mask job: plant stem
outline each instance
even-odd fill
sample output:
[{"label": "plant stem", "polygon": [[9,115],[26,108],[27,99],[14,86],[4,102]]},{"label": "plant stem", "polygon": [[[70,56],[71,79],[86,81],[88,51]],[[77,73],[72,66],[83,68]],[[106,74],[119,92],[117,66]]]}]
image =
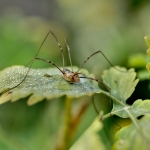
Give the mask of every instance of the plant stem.
[{"label": "plant stem", "polygon": [[72,116],[71,112],[71,108],[72,100],[74,99],[68,98],[66,96],[65,105],[65,127],[63,129],[63,135],[61,139],[61,144],[56,147],[56,150],[68,150],[70,146],[71,142],[73,138],[76,133],[76,131],[79,125],[81,119],[84,113],[89,105],[89,101],[85,100],[84,99],[81,105],[80,109],[75,116]]},{"label": "plant stem", "polygon": [[66,109],[65,118],[65,123],[64,138],[64,143],[63,141],[64,150],[68,150],[70,143],[71,139],[70,138],[70,131],[72,118],[71,109],[71,104],[73,99],[71,98],[66,97],[65,104],[65,111]]},{"label": "plant stem", "polygon": [[[133,116],[128,109],[127,105],[117,99],[111,95],[107,92],[102,91],[103,94],[109,97],[111,96],[112,99],[124,107],[126,108],[124,109],[128,114],[130,118],[138,130],[139,130],[139,126],[137,122],[137,119],[134,117]],[[102,120],[103,120],[109,117],[113,115],[114,114],[109,113],[109,114],[104,116],[104,119],[103,118],[102,116]]]},{"label": "plant stem", "polygon": [[65,116],[64,121],[65,119],[63,130],[60,132],[63,132],[62,136],[61,136],[59,144],[56,146],[56,150],[68,150],[68,147],[69,149],[71,139],[70,138],[70,131],[72,118],[71,111],[71,107],[72,99],[67,97],[66,96],[65,103]]}]

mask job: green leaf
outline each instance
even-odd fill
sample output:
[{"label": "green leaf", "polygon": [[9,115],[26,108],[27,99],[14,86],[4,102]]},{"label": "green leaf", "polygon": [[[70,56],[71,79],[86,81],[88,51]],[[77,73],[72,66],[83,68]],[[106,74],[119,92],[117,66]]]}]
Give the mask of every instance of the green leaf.
[{"label": "green leaf", "polygon": [[[31,105],[36,103],[45,99],[49,100],[55,98],[65,95],[69,97],[74,98],[80,97],[86,95],[91,95],[94,93],[99,93],[102,91],[99,88],[97,83],[88,79],[81,79],[80,82],[72,84],[66,81],[63,77],[61,72],[56,68],[49,68],[47,69],[31,69],[25,81],[19,86],[8,92],[4,94],[0,97],[0,102],[1,104],[10,100],[15,101],[25,97],[30,96],[28,100],[28,104]],[[0,92],[2,92],[7,89],[11,88],[15,86],[22,81],[28,69],[22,66],[12,66],[14,67],[7,68],[4,70],[0,72]],[[84,75],[88,76],[92,76],[84,69],[80,70]],[[77,67],[74,67],[74,70],[77,70]]]},{"label": "green leaf", "polygon": [[143,119],[138,120],[139,129],[136,128],[134,124],[132,124],[128,126],[121,129],[116,135],[116,141],[114,145],[113,146],[113,150],[148,150],[150,147],[150,118],[150,114],[147,115],[142,118]]},{"label": "green leaf", "polygon": [[71,150],[93,150],[91,149],[96,150],[104,150],[106,149],[104,144],[99,135],[98,132],[100,132],[101,129],[102,131],[102,125],[100,121],[99,122],[99,118],[100,117],[96,118],[92,124],[90,126],[81,136],[74,144],[70,149]]},{"label": "green leaf", "polygon": [[147,52],[148,56],[150,56],[150,49],[148,49]]},{"label": "green leaf", "polygon": [[133,116],[136,117],[146,114],[150,113],[150,100],[144,100],[144,101],[140,99],[138,100],[137,100],[132,104],[134,105],[130,106],[129,105],[125,107],[119,107],[119,106],[113,109],[111,113],[119,116],[123,118],[128,118],[129,116],[129,115],[126,111],[127,108]]},{"label": "green leaf", "polygon": [[[126,72],[126,69],[122,68],[117,68],[120,70],[125,71],[123,72],[118,71],[113,68],[108,69],[110,70],[104,71],[104,72],[102,76],[103,81],[111,88],[111,95],[120,100],[125,104],[126,101],[131,95],[135,89],[136,84],[137,86],[138,80],[137,78],[135,81],[136,74],[133,69]],[[120,105],[115,103],[114,103],[114,105]]]},{"label": "green leaf", "polygon": [[[150,36],[145,36],[144,38],[146,42],[146,43],[149,48],[147,51],[148,56],[150,56]],[[147,69],[150,73],[150,64],[149,62],[146,66]]]},{"label": "green leaf", "polygon": [[126,72],[125,73],[126,69],[122,68],[117,68],[125,71],[123,72],[118,71],[113,68],[111,68],[103,73],[102,77],[104,82],[111,88],[111,94],[113,101],[113,107],[112,112],[104,116],[104,118],[112,115],[113,114],[114,114],[123,118],[130,118],[131,116],[136,117],[149,113],[150,113],[150,102],[149,100],[141,101],[143,100],[138,100],[134,102],[132,106],[127,104],[126,103],[127,100],[131,95],[134,91],[137,84],[139,80],[134,78],[137,76],[133,69]]},{"label": "green leaf", "polygon": [[150,73],[150,64],[149,62],[146,66],[147,69]]},{"label": "green leaf", "polygon": [[150,36],[148,35],[144,37],[146,43],[149,48],[150,48]]},{"label": "green leaf", "polygon": [[145,69],[145,64],[146,66],[148,59],[149,61],[149,57],[145,54],[141,53],[136,53],[136,54],[129,56],[128,62],[128,66],[136,68],[143,68],[144,67]]}]

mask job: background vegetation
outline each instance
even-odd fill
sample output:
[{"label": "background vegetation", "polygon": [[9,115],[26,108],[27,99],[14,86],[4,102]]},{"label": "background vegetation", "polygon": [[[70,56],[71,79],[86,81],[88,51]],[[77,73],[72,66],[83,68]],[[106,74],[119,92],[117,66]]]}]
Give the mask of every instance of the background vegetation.
[{"label": "background vegetation", "polygon": [[[88,56],[92,53],[98,50],[102,50],[104,53],[113,64],[119,66],[124,66],[128,68],[135,68],[138,74],[139,82],[134,93],[127,102],[131,104],[137,99],[150,99],[149,88],[149,80],[147,71],[144,69],[149,58],[146,54],[147,47],[144,41],[144,36],[150,33],[150,22],[149,18],[150,8],[150,2],[139,0],[129,0],[125,1],[113,0],[96,0],[92,1],[82,0],[83,1],[75,0],[71,1],[67,0],[45,1],[21,1],[14,0],[13,3],[10,1],[0,1],[0,69],[15,65],[27,65],[32,59],[48,31],[51,30],[55,33],[64,49],[66,49],[64,39],[67,38],[71,49],[71,53],[74,65],[79,66],[84,60]],[[27,106],[27,99],[23,99],[14,103],[9,102],[0,106],[0,128],[1,132],[0,141],[0,148],[4,150],[11,150],[16,149],[16,146],[21,147],[17,142],[18,140],[30,150],[39,149],[47,150],[47,147],[51,147],[51,149],[59,149],[60,142],[64,119],[65,110],[64,97],[48,101],[44,101],[32,106]],[[83,113],[78,127],[71,142],[71,146],[90,125],[97,115],[91,102],[90,97],[85,97],[74,100],[72,106],[72,112],[75,117],[85,104],[86,106]],[[39,57],[51,60],[59,66],[62,66],[62,60],[60,52],[56,42],[52,36],[49,36],[40,52]],[[96,78],[100,79],[102,72],[106,69],[110,67],[107,61],[99,54],[90,60],[84,67],[96,76]],[[101,134],[102,139],[104,140],[109,138],[110,143],[105,144],[105,149],[110,149],[112,142],[113,144],[115,130],[117,127],[111,119],[109,119],[104,122],[105,131],[103,130]],[[100,95],[95,95],[94,98],[98,110],[103,110],[105,113],[110,111],[109,104],[109,99]],[[49,64],[39,61],[35,61],[33,68],[41,68],[50,67]],[[116,117],[115,120],[121,127],[131,122],[129,120],[123,121]],[[69,65],[67,55],[65,54],[66,65]],[[28,137],[32,138],[31,142],[28,141]]]}]

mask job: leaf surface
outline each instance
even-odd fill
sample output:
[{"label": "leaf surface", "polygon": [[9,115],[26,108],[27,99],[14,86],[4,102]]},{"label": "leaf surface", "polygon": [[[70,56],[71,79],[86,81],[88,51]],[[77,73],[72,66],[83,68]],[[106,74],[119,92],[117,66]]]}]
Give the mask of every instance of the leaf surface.
[{"label": "leaf surface", "polygon": [[99,150],[104,150],[106,149],[104,144],[101,139],[98,133],[103,128],[101,122],[100,123],[99,118],[96,118],[92,124],[90,126],[81,136],[74,144],[70,149],[71,150],[92,150],[90,149]]},{"label": "leaf surface", "polygon": [[[130,116],[131,115],[135,117],[137,117],[145,114],[150,113],[150,101],[148,100],[142,101],[141,99],[137,100],[132,104],[134,105],[128,105],[126,102],[127,100],[131,95],[133,93],[138,82],[138,79],[135,79],[136,75],[136,74],[133,69],[126,72],[125,73],[126,69],[122,68],[117,68],[123,71],[125,72],[120,72],[114,69],[115,68],[110,68],[109,70],[105,71],[104,72],[102,76],[103,80],[111,89],[111,94],[113,101],[113,108],[111,112],[111,114],[114,114],[123,118],[130,118]],[[130,113],[130,115],[128,114]]]},{"label": "leaf surface", "polygon": [[[49,68],[47,69],[31,69],[26,79],[22,84],[10,91],[4,94],[0,97],[0,103],[3,103],[9,101],[9,100],[14,101],[18,100],[25,97],[29,96],[28,103],[30,105],[34,104],[45,99],[49,100],[55,98],[65,95],[69,97],[75,98],[80,97],[86,95],[91,95],[94,93],[100,93],[101,89],[99,88],[97,83],[88,79],[84,79],[84,78],[80,79],[80,82],[71,84],[64,79],[61,72],[56,68]],[[15,86],[22,81],[28,69],[22,66],[12,66],[14,67],[7,68],[4,70],[0,72],[0,92],[2,92],[7,89],[11,88]],[[84,69],[80,70],[84,75],[88,76],[92,76]],[[77,70],[77,67],[74,67],[74,70]]]},{"label": "leaf surface", "polygon": [[121,129],[116,135],[116,141],[114,145],[113,146],[113,150],[144,150],[148,150],[150,147],[150,127],[149,129],[150,123],[150,114],[147,115],[142,118],[143,119],[138,120],[139,129],[136,128],[134,124],[132,124],[128,126]]}]

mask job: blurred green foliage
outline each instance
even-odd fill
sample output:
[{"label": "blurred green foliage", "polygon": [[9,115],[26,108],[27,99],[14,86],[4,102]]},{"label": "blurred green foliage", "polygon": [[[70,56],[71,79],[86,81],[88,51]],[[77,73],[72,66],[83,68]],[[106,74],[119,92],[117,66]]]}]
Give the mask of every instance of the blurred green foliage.
[{"label": "blurred green foliage", "polygon": [[[69,44],[71,51],[73,61],[73,65],[79,65],[92,53],[100,49],[114,65],[121,65],[135,68],[141,81],[138,85],[135,92],[128,100],[130,104],[137,99],[147,99],[150,97],[149,93],[149,80],[146,73],[144,64],[147,62],[147,57],[145,54],[146,47],[143,38],[146,35],[150,32],[150,22],[149,18],[150,4],[148,1],[135,0],[121,1],[117,0],[113,1],[98,0],[90,1],[82,0],[84,1],[75,0],[71,1],[67,0],[57,0],[55,3],[59,10],[55,12],[55,8],[51,8],[53,13],[57,16],[56,19],[46,18],[43,16],[38,16],[34,15],[28,16],[23,12],[21,7],[14,9],[9,8],[0,15],[0,69],[14,65],[25,65],[29,63],[35,54],[45,36],[50,29],[54,32],[65,50],[64,38],[68,38]],[[0,148],[4,150],[11,150],[17,147],[20,150],[22,143],[27,146],[27,149],[46,149],[50,146],[54,150],[59,144],[59,139],[56,137],[61,135],[61,129],[63,125],[64,105],[64,98],[56,99],[49,102],[44,101],[34,106],[30,107],[26,106],[26,99],[24,99],[15,103],[7,103],[0,106],[0,119],[1,125]],[[42,48],[38,57],[51,60],[59,66],[62,66],[62,60],[59,48],[53,37],[49,36],[47,40]],[[92,104],[89,104],[80,121],[80,124],[72,141],[72,145],[91,123],[97,115],[94,110]],[[102,71],[108,67],[109,65],[103,57],[100,54],[90,59],[85,66],[89,71],[95,74],[96,78],[100,78]],[[109,111],[108,102],[104,96],[95,95],[94,99],[99,110]],[[83,104],[90,100],[86,97],[74,101],[72,111],[75,116]],[[113,134],[115,126],[111,120],[107,120],[104,125],[107,131],[110,142],[111,143],[114,136]],[[49,64],[39,61],[35,61],[34,66],[36,68],[42,68],[51,66]],[[34,132],[35,134],[29,142],[28,138]],[[107,137],[102,132],[101,136],[108,141]],[[109,149],[110,145],[106,144],[104,149]],[[65,54],[66,63],[68,59]],[[43,4],[40,9],[44,9]],[[16,138],[14,141],[11,139]],[[49,14],[49,10],[46,10]]]}]

